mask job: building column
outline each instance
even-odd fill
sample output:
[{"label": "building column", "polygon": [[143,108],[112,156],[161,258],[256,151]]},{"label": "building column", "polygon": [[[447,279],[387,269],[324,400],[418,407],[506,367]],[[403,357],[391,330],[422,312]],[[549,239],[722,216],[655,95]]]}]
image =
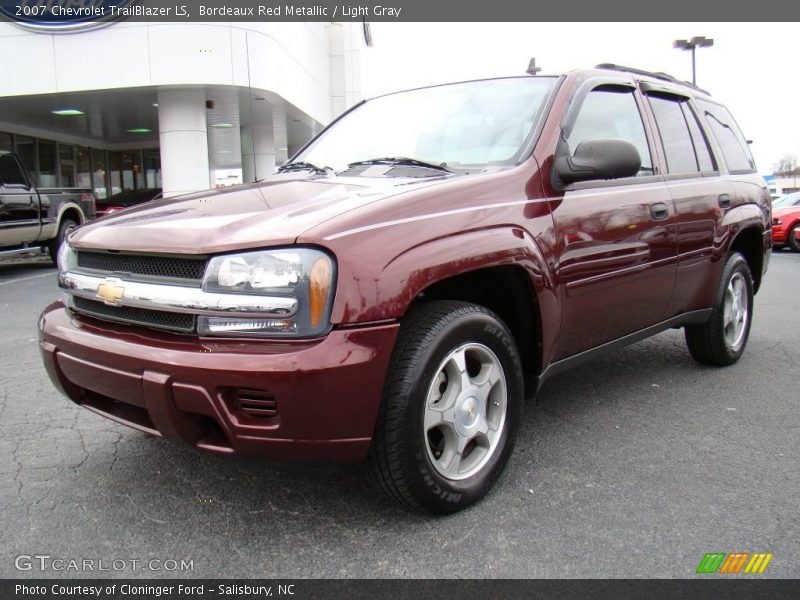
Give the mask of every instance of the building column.
[{"label": "building column", "polygon": [[241,147],[243,183],[249,183],[263,179],[274,174],[276,166],[274,133],[272,123],[268,123],[241,127]]},{"label": "building column", "polygon": [[210,185],[205,91],[193,90],[165,90],[158,93],[159,132],[163,195],[167,197],[208,189]]}]

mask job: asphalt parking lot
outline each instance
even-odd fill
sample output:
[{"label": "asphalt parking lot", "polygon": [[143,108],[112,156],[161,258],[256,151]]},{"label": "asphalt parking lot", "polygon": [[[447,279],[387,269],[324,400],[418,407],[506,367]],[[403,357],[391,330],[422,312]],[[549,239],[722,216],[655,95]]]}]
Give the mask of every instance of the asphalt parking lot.
[{"label": "asphalt parking lot", "polygon": [[45,555],[61,559],[193,561],[193,570],[180,572],[125,569],[98,573],[103,576],[282,577],[692,577],[705,552],[773,552],[765,577],[800,577],[800,409],[797,374],[800,363],[800,254],[775,253],[756,308],[749,348],[739,364],[723,369],[699,367],[688,357],[681,331],[670,331],[550,380],[534,402],[529,400],[515,455],[492,495],[471,510],[441,519],[406,512],[374,491],[358,469],[301,473],[270,468],[260,463],[213,456],[137,433],[72,405],[52,388],[39,359],[35,327],[40,310],[58,295],[54,271],[44,259],[0,265],[0,577],[91,577],[92,572],[17,570],[14,559],[20,555]]}]

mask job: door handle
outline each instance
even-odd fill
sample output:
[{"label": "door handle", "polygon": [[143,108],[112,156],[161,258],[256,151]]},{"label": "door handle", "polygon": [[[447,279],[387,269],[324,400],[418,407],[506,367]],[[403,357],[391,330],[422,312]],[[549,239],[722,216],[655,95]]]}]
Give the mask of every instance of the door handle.
[{"label": "door handle", "polygon": [[666,203],[660,202],[659,203],[655,203],[650,206],[650,211],[651,217],[655,220],[661,220],[666,219],[669,215],[669,209]]},{"label": "door handle", "polygon": [[720,207],[724,209],[729,208],[730,208],[731,204],[731,199],[729,195],[730,194],[721,194],[718,198],[718,203]]}]

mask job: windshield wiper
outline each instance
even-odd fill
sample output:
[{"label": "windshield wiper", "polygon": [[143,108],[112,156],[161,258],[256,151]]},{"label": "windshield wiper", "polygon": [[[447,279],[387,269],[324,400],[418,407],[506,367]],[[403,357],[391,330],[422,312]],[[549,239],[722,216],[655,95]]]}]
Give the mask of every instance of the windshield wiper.
[{"label": "windshield wiper", "polygon": [[452,171],[447,167],[446,163],[436,164],[413,158],[407,157],[386,157],[357,161],[349,164],[348,167],[367,165],[391,165],[414,166],[436,170],[444,172],[451,173]]},{"label": "windshield wiper", "polygon": [[319,174],[326,175],[333,170],[329,167],[320,167],[312,163],[303,161],[297,161],[282,165],[277,170],[277,172],[282,172],[302,170],[309,170]]}]

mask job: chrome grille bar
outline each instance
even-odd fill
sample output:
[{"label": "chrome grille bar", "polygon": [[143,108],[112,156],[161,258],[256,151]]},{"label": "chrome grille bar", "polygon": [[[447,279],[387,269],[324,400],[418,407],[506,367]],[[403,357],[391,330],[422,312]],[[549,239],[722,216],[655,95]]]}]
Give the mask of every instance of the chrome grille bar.
[{"label": "chrome grille bar", "polygon": [[197,288],[128,281],[112,277],[99,277],[80,273],[68,272],[59,275],[59,285],[72,295],[92,300],[101,301],[110,306],[123,306],[170,312],[179,312],[200,315],[216,315],[249,317],[286,318],[294,316],[299,308],[297,298],[243,294],[227,294],[207,292]]}]

